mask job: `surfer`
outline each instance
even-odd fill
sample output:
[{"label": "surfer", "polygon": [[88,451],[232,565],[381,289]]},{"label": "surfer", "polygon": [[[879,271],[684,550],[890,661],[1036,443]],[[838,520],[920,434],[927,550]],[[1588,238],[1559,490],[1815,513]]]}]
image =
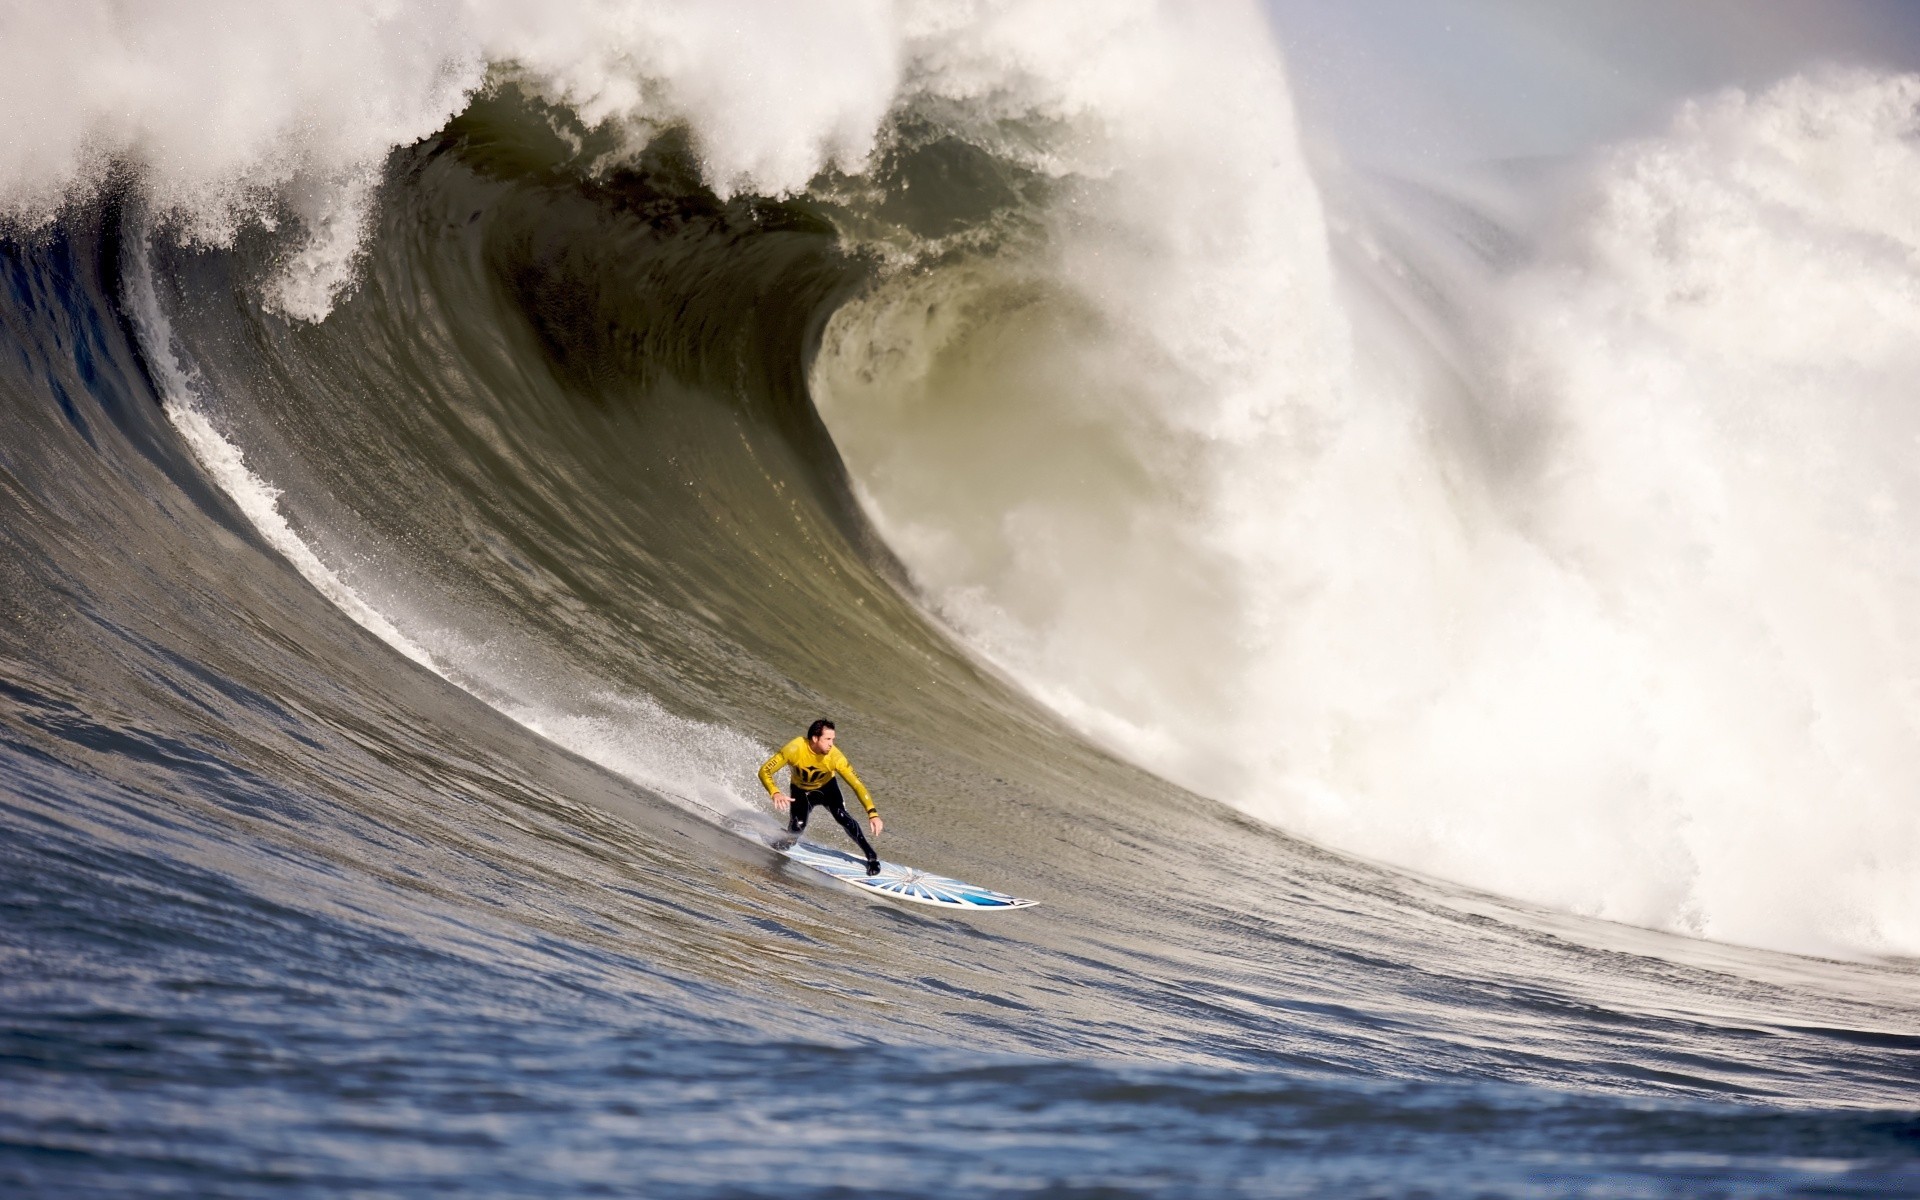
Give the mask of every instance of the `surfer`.
[{"label": "surfer", "polygon": [[[804,736],[794,738],[764,763],[758,773],[777,810],[789,814],[789,831],[796,834],[804,831],[812,808],[825,808],[865,854],[868,876],[879,874],[880,859],[856,821],[847,813],[837,777],[845,779],[864,807],[872,833],[876,838],[885,828],[870,795],[853,770],[844,753],[834,747],[836,732],[833,721],[824,718],[813,721]],[[780,791],[774,775],[783,766],[789,767],[791,795]]]}]

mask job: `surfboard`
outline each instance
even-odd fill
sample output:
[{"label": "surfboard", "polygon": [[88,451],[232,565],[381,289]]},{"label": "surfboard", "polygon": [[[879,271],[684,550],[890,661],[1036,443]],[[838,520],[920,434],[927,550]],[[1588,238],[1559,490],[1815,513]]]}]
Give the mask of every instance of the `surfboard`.
[{"label": "surfboard", "polygon": [[892,899],[951,909],[978,911],[1014,909],[1033,906],[1038,902],[1020,898],[939,875],[883,861],[878,875],[867,876],[865,860],[846,852],[801,842],[781,851],[787,858],[857,887]]}]

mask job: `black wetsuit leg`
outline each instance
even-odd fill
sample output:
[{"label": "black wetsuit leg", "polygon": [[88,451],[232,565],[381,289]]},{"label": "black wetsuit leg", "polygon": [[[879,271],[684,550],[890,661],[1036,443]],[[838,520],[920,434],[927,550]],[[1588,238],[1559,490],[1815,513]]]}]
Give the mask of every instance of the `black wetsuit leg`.
[{"label": "black wetsuit leg", "polygon": [[856,819],[847,812],[837,779],[832,779],[823,787],[813,792],[790,787],[791,798],[789,831],[796,832],[804,830],[811,808],[817,807],[824,808],[859,847],[869,864],[879,862],[878,857]]}]

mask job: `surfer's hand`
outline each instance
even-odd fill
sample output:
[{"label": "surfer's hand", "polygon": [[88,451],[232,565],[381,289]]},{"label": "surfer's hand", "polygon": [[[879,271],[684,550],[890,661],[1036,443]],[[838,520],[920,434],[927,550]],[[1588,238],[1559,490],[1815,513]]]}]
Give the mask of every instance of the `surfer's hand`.
[{"label": "surfer's hand", "polygon": [[876,814],[869,817],[870,830],[873,836],[877,836],[881,834],[884,828],[884,823],[880,817]]},{"label": "surfer's hand", "polygon": [[784,814],[788,811],[791,800],[790,796],[784,793],[776,793],[772,799],[776,810]]}]

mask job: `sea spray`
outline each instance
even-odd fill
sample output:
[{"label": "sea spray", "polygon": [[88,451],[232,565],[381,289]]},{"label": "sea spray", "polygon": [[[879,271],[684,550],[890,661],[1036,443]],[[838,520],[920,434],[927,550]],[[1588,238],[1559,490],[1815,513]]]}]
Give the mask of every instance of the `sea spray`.
[{"label": "sea spray", "polygon": [[[1920,773],[1911,480],[1915,233],[1914,79],[1852,77],[1793,80],[1757,98],[1734,93],[1690,105],[1666,136],[1599,155],[1532,264],[1478,281],[1434,370],[1399,369],[1423,353],[1381,322],[1362,322],[1346,359],[1311,220],[1285,156],[1230,149],[1236,105],[1181,137],[1179,104],[1137,109],[1185,158],[1075,191],[1047,246],[896,282],[839,314],[815,376],[821,403],[882,527],[955,628],[1116,752],[1267,819],[1351,851],[1593,915],[1720,939],[1820,952],[1913,952],[1919,829],[1904,796]],[[1211,59],[1214,94],[1232,66],[1253,77],[1272,68],[1253,53]],[[1139,191],[1158,200],[1159,226],[1107,216],[1147,211]],[[1288,145],[1283,105],[1260,131]]]}]

